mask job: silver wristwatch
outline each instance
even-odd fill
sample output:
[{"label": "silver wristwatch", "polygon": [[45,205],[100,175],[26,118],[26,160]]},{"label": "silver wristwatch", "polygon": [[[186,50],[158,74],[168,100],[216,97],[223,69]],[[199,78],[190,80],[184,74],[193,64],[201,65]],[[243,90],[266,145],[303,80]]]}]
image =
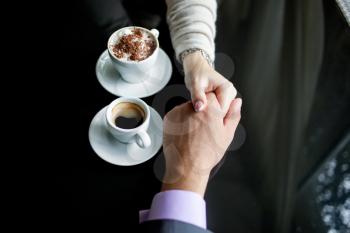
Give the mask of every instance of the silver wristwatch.
[{"label": "silver wristwatch", "polygon": [[200,51],[201,54],[206,60],[211,67],[214,67],[214,63],[213,62],[207,53],[203,50],[199,48],[190,48],[192,49],[188,49],[184,51],[179,55],[181,64],[183,64],[183,61],[186,55],[187,56],[189,54],[199,51]]}]

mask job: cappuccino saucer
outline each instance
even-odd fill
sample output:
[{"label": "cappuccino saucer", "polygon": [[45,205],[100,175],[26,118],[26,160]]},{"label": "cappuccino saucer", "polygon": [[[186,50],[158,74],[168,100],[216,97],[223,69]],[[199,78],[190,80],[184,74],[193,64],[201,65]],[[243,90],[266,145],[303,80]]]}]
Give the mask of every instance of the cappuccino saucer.
[{"label": "cappuccino saucer", "polygon": [[149,106],[151,114],[150,119],[150,123],[149,127],[147,131],[150,137],[152,142],[150,146],[146,148],[141,148],[135,143],[125,144],[120,142],[111,135],[107,129],[106,122],[105,113],[108,107],[105,107],[96,114],[91,122],[89,129],[89,138],[90,144],[93,149],[98,156],[104,160],[112,164],[123,166],[130,166],[139,164],[144,162],[152,158],[159,150],[162,146],[162,142],[163,122],[161,117],[156,110]]},{"label": "cappuccino saucer", "polygon": [[171,77],[172,73],[172,65],[170,59],[166,53],[160,47],[159,49],[158,58],[154,65],[149,71],[146,75],[150,76],[144,81],[139,83],[130,83],[121,78],[119,73],[113,65],[108,53],[108,49],[104,51],[99,58],[96,65],[96,75],[98,80],[103,87],[109,92],[117,96],[125,96],[136,97],[141,98],[150,96],[158,92],[164,88],[169,81]]}]

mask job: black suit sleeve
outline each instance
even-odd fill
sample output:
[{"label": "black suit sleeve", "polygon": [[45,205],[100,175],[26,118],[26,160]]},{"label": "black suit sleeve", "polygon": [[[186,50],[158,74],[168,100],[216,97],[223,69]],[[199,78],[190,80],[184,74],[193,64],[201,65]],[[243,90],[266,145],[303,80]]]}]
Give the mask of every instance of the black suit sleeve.
[{"label": "black suit sleeve", "polygon": [[150,221],[146,221],[139,225],[139,232],[142,233],[214,233],[210,231],[191,224],[179,221],[173,220],[152,220]]}]

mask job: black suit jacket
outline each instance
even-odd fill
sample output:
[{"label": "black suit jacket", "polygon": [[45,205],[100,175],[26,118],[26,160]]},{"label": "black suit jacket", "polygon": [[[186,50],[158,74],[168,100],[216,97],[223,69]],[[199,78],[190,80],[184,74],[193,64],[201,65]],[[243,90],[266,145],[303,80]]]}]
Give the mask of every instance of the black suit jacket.
[{"label": "black suit jacket", "polygon": [[179,221],[173,220],[153,220],[149,221],[146,221],[139,225],[139,232],[146,233],[212,233],[212,232],[191,224]]}]

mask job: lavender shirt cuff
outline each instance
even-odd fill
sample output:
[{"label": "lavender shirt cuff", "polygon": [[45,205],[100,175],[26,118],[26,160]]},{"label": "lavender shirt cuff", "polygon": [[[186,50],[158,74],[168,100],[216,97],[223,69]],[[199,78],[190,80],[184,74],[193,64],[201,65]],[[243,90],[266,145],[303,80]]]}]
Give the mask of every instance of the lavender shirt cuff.
[{"label": "lavender shirt cuff", "polygon": [[152,202],[151,208],[148,210],[143,210],[139,212],[139,217],[140,223],[150,220],[168,219],[181,221],[195,225],[200,227],[206,229],[206,204],[203,198],[198,194],[193,192],[181,190],[171,190],[169,191],[161,192],[155,195]]}]

